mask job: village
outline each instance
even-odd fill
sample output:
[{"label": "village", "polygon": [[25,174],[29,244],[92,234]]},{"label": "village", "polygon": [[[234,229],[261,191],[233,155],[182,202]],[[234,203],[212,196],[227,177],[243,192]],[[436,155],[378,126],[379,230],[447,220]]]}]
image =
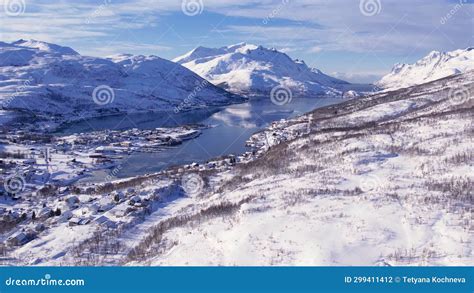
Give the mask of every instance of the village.
[{"label": "village", "polygon": [[[226,155],[206,161],[168,167],[156,173],[120,179],[113,176],[107,176],[103,182],[93,182],[81,181],[96,170],[104,170],[113,175],[115,170],[120,168],[122,161],[135,152],[160,152],[163,148],[176,146],[183,142],[198,137],[208,126],[200,125],[184,126],[173,128],[159,128],[147,130],[133,129],[118,131],[106,130],[62,136],[10,129],[1,133],[0,141],[2,150],[2,182],[0,198],[0,264],[18,263],[12,252],[28,255],[27,247],[31,248],[30,241],[40,249],[43,242],[61,252],[61,242],[77,242],[77,245],[102,233],[118,233],[134,226],[148,216],[179,198],[196,195],[189,188],[202,190],[217,185],[209,181],[212,176],[219,174],[224,177],[232,173],[236,165],[245,164],[255,160],[263,155],[275,146],[305,134],[310,130],[313,117],[309,115],[273,122],[266,128],[252,135],[246,142],[247,151],[239,155]],[[24,262],[30,264],[43,263],[42,259],[29,259]],[[191,173],[191,182],[185,182],[185,178]]]},{"label": "village", "polygon": [[0,193],[19,194],[18,190],[12,190],[8,183],[8,178],[21,177],[23,191],[36,192],[48,183],[60,186],[68,186],[82,178],[87,177],[90,172],[94,170],[109,169],[114,167],[120,160],[134,152],[158,152],[164,148],[180,144],[184,141],[199,136],[204,126],[185,126],[174,128],[160,128],[149,130],[132,129],[123,131],[99,131],[63,136],[56,136],[48,133],[30,132],[16,129],[12,127],[0,133],[0,167],[2,171],[2,185],[0,189]]},{"label": "village", "polygon": [[[76,190],[73,184],[86,177],[94,170],[110,169],[117,165],[123,158],[135,152],[157,152],[164,147],[174,146],[200,135],[204,125],[195,125],[173,128],[160,128],[148,130],[133,129],[122,131],[99,131],[63,136],[57,136],[47,133],[27,131],[12,127],[2,129],[0,135],[0,162],[1,176],[0,197],[0,217],[2,238],[0,242],[7,246],[20,246],[35,238],[49,226],[65,222],[69,225],[87,225],[94,216],[109,210],[120,203],[126,202],[125,206],[114,213],[124,215],[137,209],[146,207],[149,196],[140,197],[130,189],[104,196],[98,194],[88,197],[74,195]],[[107,218],[102,217],[96,219],[100,224],[114,226]]]},{"label": "village", "polygon": [[[205,126],[199,125],[147,130],[132,129],[121,131],[99,131],[63,136],[56,136],[49,134],[10,130],[1,132],[0,140],[2,151],[1,155],[2,180],[0,198],[0,256],[5,256],[7,252],[22,246],[31,241],[51,234],[50,229],[67,229],[72,231],[86,227],[89,233],[98,229],[119,229],[154,211],[171,197],[184,195],[181,178],[184,174],[231,170],[235,164],[251,161],[263,153],[268,148],[269,140],[274,142],[287,139],[284,134],[276,131],[285,121],[273,124],[267,132],[258,133],[249,139],[246,145],[252,149],[238,156],[227,155],[202,163],[196,162],[166,169],[157,173],[99,183],[80,183],[81,178],[86,178],[91,171],[105,169],[113,169],[127,156],[135,152],[159,152],[161,148],[174,146],[200,135]],[[156,184],[141,185],[140,182],[150,180]],[[262,141],[262,134],[271,138]]]},{"label": "village", "polygon": [[95,192],[88,194],[75,194],[73,188],[58,189],[49,195],[32,195],[16,200],[15,205],[8,205],[12,199],[2,198],[3,205],[0,209],[0,215],[2,238],[2,248],[0,252],[5,253],[7,249],[21,246],[33,240],[49,234],[49,229],[68,229],[73,230],[75,226],[90,226],[114,229],[143,213],[149,213],[158,200],[165,195],[160,189],[136,192],[134,188],[130,188],[105,194],[99,194]]},{"label": "village", "polygon": [[[342,201],[352,202],[354,197],[366,201],[365,195],[380,196],[382,204],[403,201],[419,209],[419,199],[391,193],[392,187],[381,176],[373,174],[375,165],[383,167],[386,172],[393,172],[393,164],[398,164],[398,168],[405,168],[403,157],[415,156],[424,164],[433,161],[433,156],[425,157],[418,151],[401,152],[397,147],[405,146],[411,140],[402,132],[395,132],[396,136],[379,133],[363,133],[367,146],[363,148],[358,136],[352,137],[352,126],[371,120],[398,119],[400,111],[411,105],[404,99],[393,101],[392,93],[382,93],[345,104],[326,107],[298,117],[274,121],[266,128],[252,135],[246,142],[249,150],[238,155],[225,155],[201,161],[167,167],[158,172],[123,178],[111,177],[103,182],[80,182],[93,170],[101,168],[113,171],[131,153],[139,151],[155,152],[199,135],[205,131],[202,126],[147,130],[103,131],[63,136],[7,131],[1,135],[3,192],[0,196],[0,265],[136,265],[140,263],[160,264],[170,255],[179,259],[183,256],[173,250],[189,237],[191,245],[185,247],[187,256],[194,253],[192,248],[197,243],[205,243],[211,247],[206,257],[217,257],[214,238],[209,237],[216,226],[227,226],[222,232],[231,231],[245,216],[253,221],[256,216],[263,221],[278,221],[288,212],[287,207],[300,206],[305,209],[308,200],[318,201],[335,200],[334,220],[354,221],[344,216]],[[322,205],[314,204],[297,225],[302,227],[308,223],[320,228],[327,222],[326,214],[321,213],[321,218],[312,223]],[[458,140],[457,152],[438,158],[437,162],[443,167],[466,157],[465,141]],[[406,210],[397,204],[392,204],[396,218],[402,215],[414,225],[430,226],[430,221],[418,222],[421,212],[405,215]],[[449,187],[452,179],[446,178],[446,185],[439,187],[423,179],[416,184],[434,194],[442,196],[450,191],[432,189]],[[455,217],[461,232],[469,231],[468,204]],[[365,110],[364,106],[375,101],[392,104],[391,112],[381,114],[373,109]],[[399,256],[400,252],[384,250],[383,258],[396,264],[412,258]],[[461,181],[462,188],[452,202],[461,205],[470,181]],[[436,106],[436,101],[424,100],[415,95],[409,97],[420,109],[426,102]],[[326,159],[317,165],[308,165],[305,159],[313,157],[317,163],[321,156]],[[462,112],[455,121],[459,125],[469,125]],[[302,185],[298,192],[288,191],[298,179]],[[412,123],[410,127],[417,134],[422,135],[418,123]],[[378,145],[385,155],[373,151],[373,147]],[[377,131],[393,131],[390,127],[384,126]],[[449,217],[445,227],[451,227],[453,222]],[[223,221],[214,219],[227,214]],[[340,142],[341,136],[351,143]],[[397,176],[413,176],[407,172]],[[335,182],[329,190],[327,182]],[[459,127],[460,136],[464,132],[463,127]],[[298,164],[288,165],[290,159]],[[417,114],[410,109],[407,115]],[[373,256],[376,262],[381,253]],[[461,241],[462,247],[469,242]]]}]

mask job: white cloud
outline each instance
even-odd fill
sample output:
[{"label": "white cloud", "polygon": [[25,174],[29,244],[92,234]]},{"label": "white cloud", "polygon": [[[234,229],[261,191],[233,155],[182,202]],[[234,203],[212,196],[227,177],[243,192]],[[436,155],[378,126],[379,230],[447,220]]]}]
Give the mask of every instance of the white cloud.
[{"label": "white cloud", "polygon": [[296,48],[286,47],[281,47],[283,48],[279,48],[277,49],[281,52],[288,53],[293,52],[297,50]]},{"label": "white cloud", "polygon": [[25,12],[17,16],[10,16],[6,14],[4,6],[8,1],[4,0],[0,8],[0,19],[2,27],[2,39],[10,41],[20,38],[13,35],[35,37],[49,35],[58,42],[87,37],[93,38],[112,35],[118,30],[130,30],[137,29],[149,26],[156,22],[156,17],[152,17],[160,10],[163,14],[167,11],[165,7],[158,6],[151,1],[140,0],[135,3],[132,2],[115,4],[114,2],[105,0],[87,4],[73,2],[67,3],[60,1],[55,3],[49,2],[33,2],[27,1]]},{"label": "white cloud", "polygon": [[[280,48],[287,52],[297,51],[312,54],[320,52],[351,52],[381,55],[388,54],[399,56],[401,62],[432,50],[448,50],[470,46],[473,42],[473,3],[469,1],[443,24],[441,20],[456,6],[456,1],[440,0],[425,1],[417,0],[383,0],[380,13],[371,17],[364,16],[359,10],[359,1],[335,0],[289,0],[287,4],[282,5],[282,0],[204,0],[204,13],[209,12],[238,17],[244,17],[246,21],[240,21],[234,18],[230,21],[221,20],[209,26],[216,26],[214,36],[211,32],[207,39],[225,36],[253,43],[260,43]],[[154,44],[154,40],[145,44],[138,42],[134,35],[136,30],[157,25],[157,21],[164,21],[172,13],[181,13],[181,1],[134,0],[117,2],[104,0],[75,2],[37,0],[25,2],[26,8],[24,13],[17,17],[5,16],[3,6],[0,9],[0,40],[11,41],[21,38],[33,38],[73,46],[84,54],[105,55],[128,50],[139,53],[169,50],[170,45]],[[272,15],[271,21],[264,25],[262,21]],[[192,24],[194,19],[190,17],[186,19]]]},{"label": "white cloud", "polygon": [[373,83],[378,80],[383,76],[389,72],[381,72],[383,71],[377,72],[372,71],[370,72],[332,72],[331,75],[337,78],[353,83]]},{"label": "white cloud", "polygon": [[[412,51],[425,51],[429,49],[442,49],[446,47],[466,47],[473,38],[466,38],[466,31],[458,28],[472,28],[472,4],[466,4],[442,26],[441,19],[446,16],[456,3],[445,1],[382,0],[382,11],[373,17],[364,16],[359,10],[359,1],[335,0],[331,1],[315,0],[288,1],[284,6],[282,0],[267,0],[263,1],[251,0],[205,0],[204,11],[219,13],[225,15],[263,19],[268,18],[278,7],[278,14],[273,16],[277,19],[298,22],[285,25],[276,25],[275,21],[259,26],[242,25],[236,24],[228,25],[224,23],[217,28],[219,32],[240,33],[243,39],[264,40],[266,44],[275,41],[290,41],[299,42],[306,47],[310,46],[319,50],[340,50],[385,52],[390,51],[408,55]],[[2,39],[7,40],[18,39],[13,35],[36,37],[49,35],[58,42],[79,38],[94,38],[113,35],[116,30],[132,30],[154,25],[159,17],[174,12],[181,12],[181,1],[136,0],[125,2],[103,1],[83,3],[28,1],[25,13],[17,17],[2,17]],[[315,39],[319,41],[317,47],[310,43]]]},{"label": "white cloud", "polygon": [[168,51],[172,49],[171,47],[154,44],[150,44],[140,43],[111,41],[112,42],[103,42],[100,44],[91,43],[84,47],[78,46],[74,47],[80,54],[86,55],[104,57],[116,54],[128,53],[133,54],[145,54],[156,55],[161,52]]},{"label": "white cloud", "polygon": [[[357,52],[369,51],[380,52],[390,52],[404,55],[429,51],[433,49],[445,50],[468,46],[472,44],[473,10],[473,4],[465,4],[444,26],[441,21],[457,3],[455,1],[437,0],[432,1],[390,0],[381,1],[382,7],[380,14],[370,17],[364,16],[359,10],[359,1],[334,0],[330,1],[316,0],[291,1],[279,11],[278,17],[301,23],[291,25],[267,27],[236,25],[227,28],[244,36],[252,35],[258,38],[267,40],[284,39],[296,41],[305,39],[306,45],[311,44],[311,40],[318,40],[322,44],[317,46],[325,50],[347,50]],[[241,16],[264,19],[280,1],[266,1],[255,7],[240,8],[242,1],[226,1],[229,6],[225,8],[216,6],[213,10],[235,16]],[[469,33],[471,27],[471,37],[466,37]]]},{"label": "white cloud", "polygon": [[322,51],[323,50],[322,48],[318,46],[315,46],[308,49],[309,54],[310,53],[318,53]]}]

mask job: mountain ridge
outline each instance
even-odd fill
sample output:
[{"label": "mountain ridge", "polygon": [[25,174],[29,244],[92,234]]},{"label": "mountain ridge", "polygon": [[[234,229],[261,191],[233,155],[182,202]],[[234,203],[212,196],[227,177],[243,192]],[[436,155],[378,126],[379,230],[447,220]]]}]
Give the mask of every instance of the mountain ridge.
[{"label": "mountain ridge", "polygon": [[326,75],[318,69],[308,67],[304,61],[290,58],[288,55],[273,48],[268,49],[262,46],[244,43],[239,43],[230,46],[215,48],[198,47],[183,55],[173,59],[173,61],[183,65],[211,82],[237,94],[269,94],[274,87],[281,86],[289,88],[294,96],[341,95],[341,86],[350,84],[348,82]]},{"label": "mountain ridge", "polygon": [[376,84],[379,87],[385,89],[392,89],[421,84],[457,74],[463,73],[474,69],[474,47],[467,47],[469,48],[445,52],[436,51],[432,51],[424,57],[412,64],[398,63],[394,65],[390,73],[381,78]]},{"label": "mountain ridge", "polygon": [[[150,111],[159,111],[172,110],[179,106],[181,110],[205,106],[218,106],[243,101],[244,99],[212,85],[195,73],[180,65],[156,56],[133,55],[127,54],[109,58],[82,56],[71,48],[34,40],[19,40],[11,43],[0,43],[0,100],[4,110],[24,110],[40,115],[51,115],[61,121],[73,120],[88,117],[111,114]],[[100,101],[94,95],[98,88],[107,90],[99,93],[109,100]],[[199,91],[194,90],[199,86]]]}]

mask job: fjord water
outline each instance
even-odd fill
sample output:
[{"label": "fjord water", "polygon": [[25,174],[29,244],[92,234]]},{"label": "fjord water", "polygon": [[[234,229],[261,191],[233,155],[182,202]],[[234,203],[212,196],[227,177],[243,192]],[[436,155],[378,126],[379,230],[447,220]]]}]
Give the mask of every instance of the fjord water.
[{"label": "fjord water", "polygon": [[[122,178],[157,172],[167,167],[195,162],[202,163],[219,156],[231,154],[241,154],[249,150],[245,145],[248,138],[254,133],[275,121],[296,116],[320,107],[341,102],[341,98],[293,98],[290,103],[283,105],[274,105],[269,98],[251,99],[245,103],[232,105],[215,109],[204,109],[179,113],[150,113],[133,115],[113,116],[86,120],[69,125],[60,132],[67,134],[107,129],[126,129],[130,128],[151,129],[159,127],[173,127],[186,124],[202,124],[211,126],[210,128],[204,129],[199,137],[184,142],[177,146],[165,147],[159,152],[149,153],[137,151],[125,157],[114,170],[115,177]],[[94,172],[92,176],[83,181],[99,182],[104,180],[111,170]]]}]

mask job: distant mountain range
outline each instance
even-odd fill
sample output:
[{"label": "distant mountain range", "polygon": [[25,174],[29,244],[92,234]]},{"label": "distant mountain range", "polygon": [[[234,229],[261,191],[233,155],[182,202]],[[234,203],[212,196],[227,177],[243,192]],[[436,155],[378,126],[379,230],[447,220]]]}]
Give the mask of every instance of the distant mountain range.
[{"label": "distant mountain range", "polygon": [[[329,95],[355,97],[359,95],[355,90],[348,91],[352,85],[345,81],[326,75],[317,69],[308,67],[303,61],[291,59],[288,55],[277,50],[243,43],[220,48],[199,47],[182,56],[169,61],[153,55],[149,56],[124,54],[103,58],[83,56],[71,48],[34,40],[20,40],[10,43],[0,42],[0,104],[4,110],[13,110],[27,112],[37,116],[52,118],[60,122],[96,116],[147,111],[179,111],[211,106],[218,106],[245,101],[244,96],[268,96],[274,87],[282,86],[290,89],[293,96],[318,97]],[[397,64],[390,73],[375,84],[383,89],[392,89],[423,83],[474,69],[474,48],[443,53],[435,51],[412,65]]]},{"label": "distant mountain range", "polygon": [[221,48],[212,48],[198,47],[182,56],[173,59],[173,61],[179,63],[215,84],[233,93],[248,95],[268,95],[275,86],[283,86],[289,88],[294,96],[307,96],[305,97],[339,94],[341,87],[350,83],[327,75],[317,69],[308,67],[303,60],[292,60],[288,55],[277,50],[251,44],[241,43]]},{"label": "distant mountain range", "polygon": [[125,112],[156,111],[177,109],[182,110],[198,107],[223,105],[243,101],[242,97],[237,96],[211,84],[193,72],[178,64],[155,56],[120,55],[109,58],[100,58],[83,56],[70,48],[34,40],[20,40],[12,43],[0,42],[0,102],[3,108],[9,110],[20,110],[39,115],[52,115],[62,121],[94,116]]},{"label": "distant mountain range", "polygon": [[445,52],[433,51],[423,58],[413,64],[396,64],[390,73],[377,82],[376,85],[385,89],[392,89],[401,88],[424,83],[457,74],[463,73],[474,69],[474,48],[470,48],[457,50],[449,52]]}]

